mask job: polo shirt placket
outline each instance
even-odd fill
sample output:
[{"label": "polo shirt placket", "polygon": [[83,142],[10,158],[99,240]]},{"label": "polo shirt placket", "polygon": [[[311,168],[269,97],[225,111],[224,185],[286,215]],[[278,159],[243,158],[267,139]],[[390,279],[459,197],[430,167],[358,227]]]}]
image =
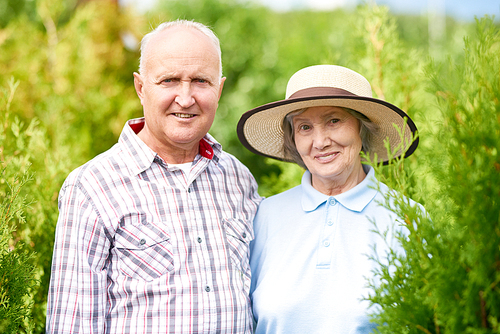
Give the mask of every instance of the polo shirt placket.
[{"label": "polo shirt placket", "polygon": [[317,269],[328,269],[330,268],[334,247],[335,231],[337,227],[337,222],[340,204],[336,200],[334,197],[329,197],[327,201],[323,205],[327,206],[324,209],[325,215],[324,224],[322,233],[319,238],[318,243],[318,252]]}]

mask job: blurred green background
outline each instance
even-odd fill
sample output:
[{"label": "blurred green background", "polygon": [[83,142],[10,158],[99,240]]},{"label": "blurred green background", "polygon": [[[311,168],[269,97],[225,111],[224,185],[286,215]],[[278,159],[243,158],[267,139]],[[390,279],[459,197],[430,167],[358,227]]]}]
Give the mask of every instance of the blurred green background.
[{"label": "blurred green background", "polygon": [[[179,0],[161,1],[147,13],[120,6],[117,1],[51,0],[0,0],[0,223],[0,332],[43,332],[46,300],[56,220],[58,191],[68,172],[114,145],[127,119],[143,116],[141,106],[134,89],[132,73],[138,69],[138,44],[143,35],[162,22],[179,18],[196,20],[213,28],[221,42],[224,74],[227,78],[214,125],[210,132],[224,147],[249,167],[258,182],[260,195],[269,196],[298,184],[303,171],[296,166],[253,155],[241,146],[236,135],[236,125],[242,113],[257,106],[283,98],[288,78],[300,68],[318,64],[335,64],[348,67],[364,75],[372,85],[374,96],[393,103],[410,114],[419,129],[420,143],[416,153],[398,167],[380,169],[389,184],[424,205],[432,218],[419,232],[431,234],[419,236],[418,247],[428,247],[422,256],[432,253],[433,264],[418,271],[410,264],[406,273],[416,277],[395,283],[395,288],[377,292],[380,298],[386,293],[395,294],[394,299],[373,298],[383,309],[374,319],[390,325],[387,333],[499,333],[500,231],[500,160],[498,156],[500,137],[500,44],[498,20],[491,16],[467,22],[444,16],[436,29],[436,17],[391,13],[387,7],[370,4],[325,11],[301,10],[277,12],[256,3],[231,0]],[[399,181],[391,184],[390,174],[397,168]],[[402,290],[423,298],[409,300]],[[457,278],[453,284],[446,281],[449,276]],[[444,308],[444,300],[453,305]]]}]

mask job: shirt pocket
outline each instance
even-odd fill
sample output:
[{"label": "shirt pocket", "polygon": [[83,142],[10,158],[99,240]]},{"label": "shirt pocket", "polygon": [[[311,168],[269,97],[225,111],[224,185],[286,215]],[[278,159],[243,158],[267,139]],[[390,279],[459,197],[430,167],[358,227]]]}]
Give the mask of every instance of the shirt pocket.
[{"label": "shirt pocket", "polygon": [[249,244],[254,238],[253,229],[251,223],[246,220],[235,218],[226,218],[222,220],[226,236],[230,260],[233,268],[240,275],[245,287],[249,289],[251,274],[249,262]]},{"label": "shirt pocket", "polygon": [[124,217],[124,224],[117,231],[115,235],[115,247],[118,258],[118,267],[121,273],[133,279],[151,281],[174,269],[172,246],[170,236],[161,228],[157,224],[147,222],[144,217],[134,216]]}]

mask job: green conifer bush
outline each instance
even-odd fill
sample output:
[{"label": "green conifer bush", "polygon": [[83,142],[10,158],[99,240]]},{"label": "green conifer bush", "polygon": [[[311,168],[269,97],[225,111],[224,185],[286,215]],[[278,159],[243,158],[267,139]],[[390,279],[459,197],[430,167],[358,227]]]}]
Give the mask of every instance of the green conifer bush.
[{"label": "green conifer bush", "polygon": [[421,150],[418,155],[418,164],[427,164],[430,182],[422,181],[427,187],[413,188],[413,195],[424,204],[427,214],[411,206],[402,195],[408,194],[408,185],[420,183],[420,178],[405,171],[402,160],[385,170],[385,176],[398,173],[396,177],[383,179],[400,193],[388,200],[396,203],[394,211],[398,216],[400,223],[408,227],[409,235],[400,235],[399,239],[406,252],[402,255],[394,253],[388,254],[388,262],[380,261],[380,268],[376,273],[376,279],[369,281],[374,291],[369,300],[380,306],[373,319],[381,325],[380,333],[500,333],[500,156],[500,31],[491,18],[478,19],[476,35],[465,39],[464,58],[458,62],[451,59],[444,65],[430,64],[426,70],[429,90],[434,94],[439,116],[434,135],[426,144],[433,149]]},{"label": "green conifer bush", "polygon": [[[22,191],[34,178],[28,169],[29,165],[24,158],[11,156],[9,151],[5,151],[7,132],[13,132],[19,134],[19,128],[17,123],[10,124],[7,119],[16,84],[11,80],[10,90],[4,90],[3,103],[0,107],[1,112],[0,121],[0,158],[0,333],[31,333],[34,327],[32,319],[32,310],[34,302],[33,294],[38,284],[36,277],[33,252],[22,239],[18,227],[26,225],[26,211],[31,203],[27,197]],[[22,146],[22,141],[20,137],[15,146]],[[5,160],[5,154],[10,155]]]},{"label": "green conifer bush", "polygon": [[[17,90],[23,83],[10,78],[7,87],[0,88],[0,167],[4,169],[0,179],[0,199],[7,205],[2,224],[7,224],[0,239],[2,243],[16,252],[10,253],[13,260],[0,263],[1,271],[16,265],[12,261],[18,261],[20,267],[19,276],[23,271],[24,262],[32,267],[32,276],[39,284],[26,286],[29,290],[28,303],[30,314],[30,324],[35,332],[40,333],[44,332],[45,310],[56,222],[58,214],[57,203],[57,196],[62,183],[70,169],[71,162],[67,160],[69,147],[52,147],[46,131],[34,117],[27,125],[17,117]],[[25,252],[31,255],[23,258]]]},{"label": "green conifer bush", "polygon": [[[20,176],[17,170],[6,165],[0,172],[0,223],[0,333],[18,333],[31,332],[33,328],[32,315],[33,299],[31,295],[38,283],[35,277],[35,269],[32,263],[33,253],[21,242],[15,242],[12,238],[15,231],[15,225],[24,222],[24,212],[28,204],[25,199],[19,196],[21,188],[31,181],[31,175],[27,172]],[[12,184],[9,179],[13,179]]]}]

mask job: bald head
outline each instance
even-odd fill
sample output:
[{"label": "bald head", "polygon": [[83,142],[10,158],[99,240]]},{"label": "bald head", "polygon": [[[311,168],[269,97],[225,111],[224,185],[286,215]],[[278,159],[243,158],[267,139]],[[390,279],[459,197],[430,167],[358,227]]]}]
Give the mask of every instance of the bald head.
[{"label": "bald head", "polygon": [[139,70],[140,74],[146,74],[146,63],[151,51],[151,47],[154,43],[149,44],[153,40],[162,32],[169,33],[166,30],[176,31],[172,28],[180,28],[193,29],[204,34],[210,41],[218,55],[219,61],[219,78],[222,78],[222,67],[220,43],[218,38],[211,29],[201,23],[185,20],[177,20],[175,21],[165,22],[161,24],[154,30],[144,36],[141,42],[141,52]]}]

